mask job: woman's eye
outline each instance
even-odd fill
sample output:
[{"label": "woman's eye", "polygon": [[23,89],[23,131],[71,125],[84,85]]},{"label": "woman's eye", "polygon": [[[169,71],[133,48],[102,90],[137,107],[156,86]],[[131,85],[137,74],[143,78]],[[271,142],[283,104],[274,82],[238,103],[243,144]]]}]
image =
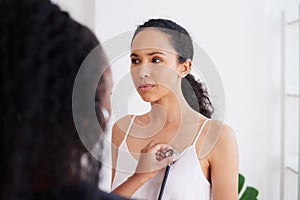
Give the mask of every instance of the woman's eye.
[{"label": "woman's eye", "polygon": [[139,60],[137,59],[131,59],[131,63],[134,64],[138,64],[139,62]]},{"label": "woman's eye", "polygon": [[153,57],[152,62],[156,63],[160,63],[161,61],[162,60],[158,58],[154,58]]}]

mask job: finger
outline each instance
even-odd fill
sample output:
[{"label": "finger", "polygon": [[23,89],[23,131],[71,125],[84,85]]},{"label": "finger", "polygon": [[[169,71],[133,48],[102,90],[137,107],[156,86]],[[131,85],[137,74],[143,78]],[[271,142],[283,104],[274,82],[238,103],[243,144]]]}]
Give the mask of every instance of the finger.
[{"label": "finger", "polygon": [[158,151],[157,153],[156,151],[156,155],[164,158],[165,156],[166,155],[162,152]]},{"label": "finger", "polygon": [[155,156],[156,156],[156,160],[159,161],[163,160],[165,157],[163,153],[159,152],[157,152]]},{"label": "finger", "polygon": [[164,150],[163,151],[166,149],[171,149],[173,148],[169,145],[165,143],[158,143],[154,144],[152,147],[151,145],[152,151]]},{"label": "finger", "polygon": [[141,153],[150,152],[153,146],[157,144],[153,141],[152,141],[148,143],[145,147],[141,149]]},{"label": "finger", "polygon": [[165,158],[159,161],[160,165],[163,166],[168,166],[166,165],[171,164],[175,161],[173,157],[169,157]]},{"label": "finger", "polygon": [[156,144],[153,140],[152,141],[148,143],[145,147],[150,147]]},{"label": "finger", "polygon": [[156,155],[156,160],[159,161],[163,160],[165,158],[159,155]]}]

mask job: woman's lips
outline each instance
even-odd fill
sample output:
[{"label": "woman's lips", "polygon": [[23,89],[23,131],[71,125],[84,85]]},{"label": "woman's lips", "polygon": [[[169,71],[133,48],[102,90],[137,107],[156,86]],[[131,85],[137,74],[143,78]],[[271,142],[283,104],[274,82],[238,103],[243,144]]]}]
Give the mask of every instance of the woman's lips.
[{"label": "woman's lips", "polygon": [[156,86],[153,84],[143,84],[139,86],[138,89],[140,91],[145,92],[149,91]]}]

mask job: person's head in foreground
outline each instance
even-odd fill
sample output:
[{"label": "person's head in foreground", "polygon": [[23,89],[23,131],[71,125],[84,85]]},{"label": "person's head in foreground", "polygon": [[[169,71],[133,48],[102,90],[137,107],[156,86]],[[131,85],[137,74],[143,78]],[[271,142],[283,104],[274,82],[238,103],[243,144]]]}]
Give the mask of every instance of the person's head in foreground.
[{"label": "person's head in foreground", "polygon": [[[0,5],[0,61],[1,71],[0,76],[2,90],[1,105],[1,153],[2,157],[1,168],[1,199],[120,199],[114,195],[105,194],[97,189],[100,166],[100,162],[92,157],[82,143],[77,133],[73,119],[72,110],[72,101],[72,92],[75,79],[81,64],[87,56],[99,43],[93,33],[87,28],[73,20],[67,13],[61,11],[58,6],[52,4],[47,0],[1,0]],[[105,54],[98,45],[98,57],[94,63],[99,70],[104,70]],[[84,90],[90,87],[89,82],[89,74],[84,74],[87,76],[81,80],[84,84],[79,88],[84,94]],[[83,113],[79,113],[86,127],[86,134],[93,130],[89,130],[89,118]],[[100,103],[105,102],[107,97],[100,92],[96,97]],[[105,73],[99,82],[104,85],[105,81],[110,79],[110,73]],[[105,120],[102,113],[98,114],[101,127],[105,129]],[[106,86],[101,85],[101,91],[105,91]],[[99,137],[102,133],[100,126],[98,131]]]},{"label": "person's head in foreground", "polygon": [[[139,115],[128,115],[118,120],[113,127],[112,139],[113,143],[113,155],[112,186],[113,192],[128,197],[140,199],[157,199],[160,193],[166,166],[171,165],[167,181],[164,190],[163,199],[199,199],[203,200],[212,199],[232,200],[237,199],[238,157],[236,140],[231,128],[221,122],[211,119],[214,110],[205,87],[190,74],[194,52],[192,39],[185,29],[171,20],[163,19],[151,19],[138,27],[133,36],[130,55],[131,63],[130,68],[132,79],[137,91],[143,100],[152,104],[149,112]],[[169,154],[170,149],[176,152],[174,157]]]}]

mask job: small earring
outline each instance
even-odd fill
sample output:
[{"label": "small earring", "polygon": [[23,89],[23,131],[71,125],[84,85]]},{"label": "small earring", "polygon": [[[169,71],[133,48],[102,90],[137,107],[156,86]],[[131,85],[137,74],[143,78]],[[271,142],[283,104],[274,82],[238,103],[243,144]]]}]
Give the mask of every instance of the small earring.
[{"label": "small earring", "polygon": [[110,114],[108,110],[104,107],[102,107],[101,110],[105,121],[107,122],[110,118]]}]

